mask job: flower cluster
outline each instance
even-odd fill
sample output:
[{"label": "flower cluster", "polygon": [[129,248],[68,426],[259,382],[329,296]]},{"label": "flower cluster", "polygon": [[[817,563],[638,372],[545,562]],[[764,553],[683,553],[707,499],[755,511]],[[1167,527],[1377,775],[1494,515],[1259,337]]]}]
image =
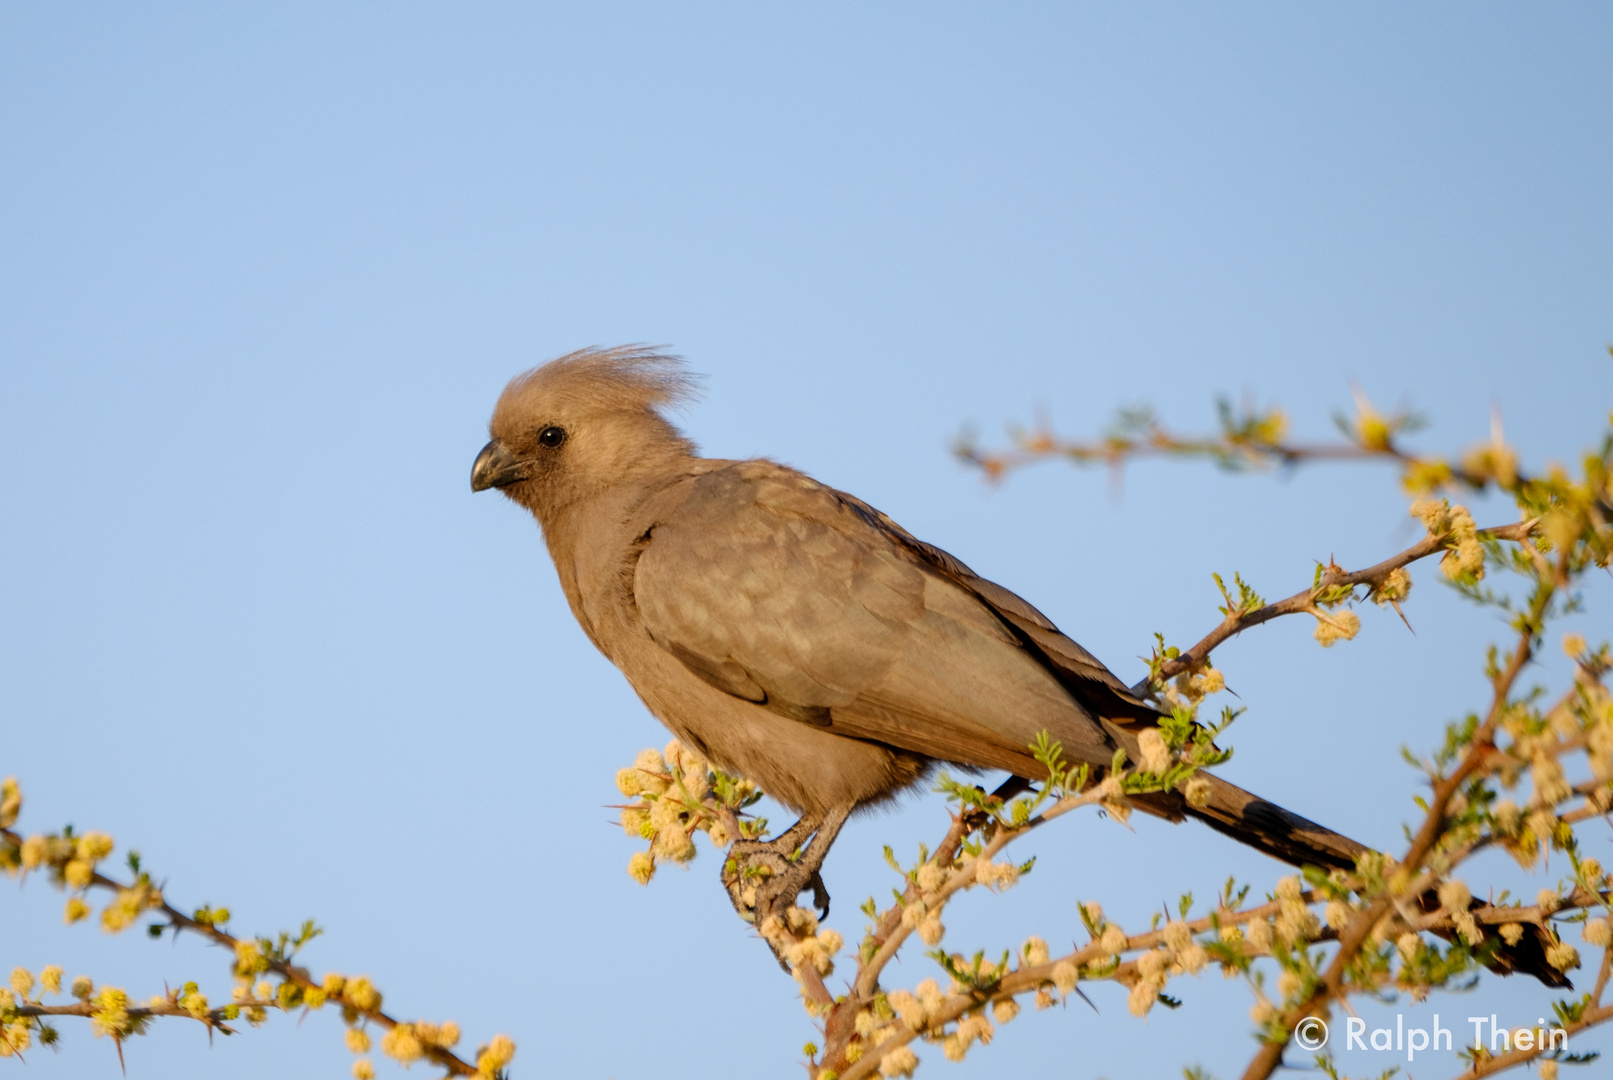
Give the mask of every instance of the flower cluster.
[{"label": "flower cluster", "polygon": [[726,849],[736,838],[756,836],[766,823],[747,819],[742,812],[761,797],[754,784],[727,775],[674,739],[668,743],[663,753],[649,748],[639,753],[632,765],[618,771],[615,782],[620,793],[637,801],[621,807],[619,822],[627,835],[649,841],[648,849],[633,854],[628,865],[629,875],[642,885],[651,881],[660,860],[683,864],[696,857],[694,835],[703,831],[716,849]]},{"label": "flower cluster", "polygon": [[1422,521],[1430,536],[1443,540],[1447,548],[1440,565],[1445,576],[1453,581],[1475,582],[1484,576],[1485,553],[1478,537],[1478,529],[1468,509],[1460,505],[1452,506],[1447,499],[1423,498],[1412,504],[1411,514]]}]

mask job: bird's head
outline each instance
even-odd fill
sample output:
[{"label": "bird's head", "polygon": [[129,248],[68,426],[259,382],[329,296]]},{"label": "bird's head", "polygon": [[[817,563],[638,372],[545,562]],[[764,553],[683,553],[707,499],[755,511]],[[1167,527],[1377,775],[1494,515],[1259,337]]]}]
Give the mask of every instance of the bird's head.
[{"label": "bird's head", "polygon": [[678,358],[646,347],[580,350],[523,373],[510,382],[498,400],[489,428],[492,438],[476,458],[470,479],[473,492],[496,488],[543,519],[618,485],[662,472],[693,453],[693,445],[662,415],[662,409],[691,397],[695,381]]}]

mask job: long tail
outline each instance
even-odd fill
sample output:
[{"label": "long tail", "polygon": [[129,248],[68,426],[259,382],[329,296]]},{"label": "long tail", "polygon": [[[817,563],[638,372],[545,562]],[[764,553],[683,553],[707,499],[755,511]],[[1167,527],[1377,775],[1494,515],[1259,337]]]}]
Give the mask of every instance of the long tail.
[{"label": "long tail", "polygon": [[[1159,793],[1133,798],[1141,810],[1172,820],[1193,817],[1240,842],[1294,866],[1314,865],[1330,869],[1354,870],[1357,857],[1369,848],[1210,774],[1200,773],[1212,785],[1208,802],[1200,807],[1191,806],[1177,793]],[[1483,954],[1486,966],[1500,974],[1525,973],[1552,987],[1572,987],[1565,975],[1546,960],[1546,948],[1554,942],[1542,926],[1526,925],[1524,936],[1513,946],[1496,939],[1492,928],[1488,943],[1497,947]],[[1438,898],[1431,891],[1418,899],[1419,906],[1427,913],[1439,908]]]}]

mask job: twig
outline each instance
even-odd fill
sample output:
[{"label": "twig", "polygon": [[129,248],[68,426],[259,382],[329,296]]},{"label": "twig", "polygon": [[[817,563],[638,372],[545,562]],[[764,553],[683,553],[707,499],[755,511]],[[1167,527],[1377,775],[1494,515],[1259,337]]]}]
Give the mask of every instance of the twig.
[{"label": "twig", "polygon": [[[1329,589],[1375,583],[1394,571],[1443,549],[1446,545],[1445,537],[1429,535],[1421,541],[1396,555],[1363,570],[1346,571],[1335,565],[1328,566],[1314,585],[1287,598],[1247,612],[1229,611],[1221,623],[1190,649],[1161,664],[1157,674],[1141,681],[1132,688],[1134,693],[1146,693],[1154,681],[1162,682],[1202,664],[1216,647],[1238,633],[1281,616],[1309,611],[1314,607],[1317,597]],[[1481,539],[1520,541],[1528,535],[1535,522],[1531,520],[1479,530],[1477,536]]]}]

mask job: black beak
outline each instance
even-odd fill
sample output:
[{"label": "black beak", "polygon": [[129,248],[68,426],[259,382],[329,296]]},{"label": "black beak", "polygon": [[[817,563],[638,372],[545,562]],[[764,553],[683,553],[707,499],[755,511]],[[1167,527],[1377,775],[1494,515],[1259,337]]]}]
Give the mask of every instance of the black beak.
[{"label": "black beak", "polygon": [[487,444],[478,455],[474,463],[471,478],[471,488],[474,493],[491,488],[501,488],[524,478],[524,464],[501,442],[495,439]]}]

